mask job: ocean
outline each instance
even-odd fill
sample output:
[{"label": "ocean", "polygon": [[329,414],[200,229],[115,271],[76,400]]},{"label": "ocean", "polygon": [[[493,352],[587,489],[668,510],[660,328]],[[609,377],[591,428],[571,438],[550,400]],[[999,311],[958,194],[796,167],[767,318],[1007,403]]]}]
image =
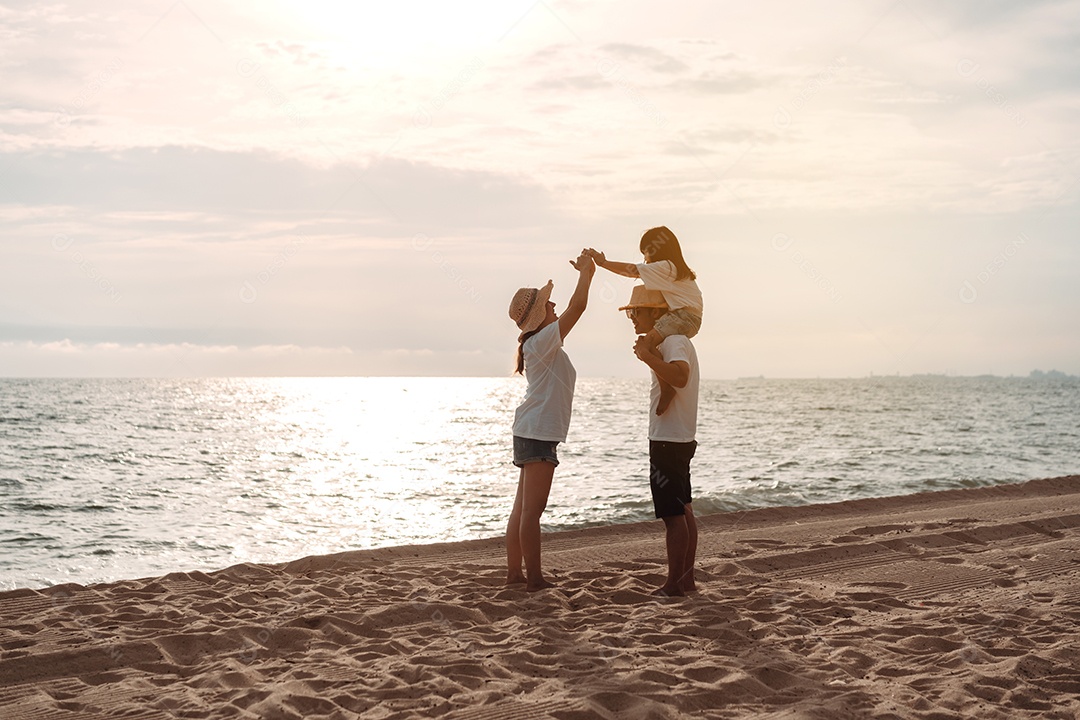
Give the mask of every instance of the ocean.
[{"label": "ocean", "polygon": [[[509,463],[513,412],[524,391],[524,379],[504,378],[0,379],[0,589],[97,582],[224,567],[242,562],[281,562],[309,555],[393,545],[461,540],[502,535],[516,485],[518,471]],[[981,486],[1080,473],[1080,380],[928,376],[822,380],[745,379],[701,381],[698,450],[692,469],[697,514]],[[648,386],[646,379],[578,379],[571,433],[561,452],[543,529],[552,531],[650,519],[646,430]]]}]

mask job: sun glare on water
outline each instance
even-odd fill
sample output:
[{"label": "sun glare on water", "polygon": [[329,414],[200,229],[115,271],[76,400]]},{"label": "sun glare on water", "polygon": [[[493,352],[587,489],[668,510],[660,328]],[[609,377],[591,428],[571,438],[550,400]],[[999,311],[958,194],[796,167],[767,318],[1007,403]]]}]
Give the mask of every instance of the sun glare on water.
[{"label": "sun glare on water", "polygon": [[[511,399],[517,393],[502,380],[421,378],[289,378],[258,381],[255,395],[265,399],[262,459],[278,470],[268,473],[269,483],[260,484],[258,492],[282,512],[260,518],[266,530],[258,535],[277,541],[290,533],[303,540],[306,554],[325,552],[340,546],[371,547],[386,544],[392,540],[459,539],[467,533],[472,519],[469,498],[512,475],[506,471],[504,454]],[[246,547],[240,551],[255,554],[254,548]]]}]

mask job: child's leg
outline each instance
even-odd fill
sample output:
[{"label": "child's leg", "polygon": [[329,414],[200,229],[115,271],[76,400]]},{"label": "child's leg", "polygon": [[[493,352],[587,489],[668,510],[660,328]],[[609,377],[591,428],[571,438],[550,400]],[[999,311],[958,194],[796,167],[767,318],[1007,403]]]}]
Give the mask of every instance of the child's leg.
[{"label": "child's leg", "polygon": [[654,328],[645,335],[646,342],[649,349],[655,350],[664,339],[664,337]]},{"label": "child's leg", "polygon": [[668,335],[680,334],[692,339],[698,334],[701,324],[701,316],[686,309],[681,309],[674,312],[675,318],[674,322],[670,325]]},{"label": "child's leg", "polygon": [[[657,377],[660,388],[660,396],[656,412],[658,416],[663,414],[670,404],[676,393],[676,389],[668,383]],[[648,346],[650,350],[656,350],[658,346],[664,339],[654,327],[645,337]]]}]

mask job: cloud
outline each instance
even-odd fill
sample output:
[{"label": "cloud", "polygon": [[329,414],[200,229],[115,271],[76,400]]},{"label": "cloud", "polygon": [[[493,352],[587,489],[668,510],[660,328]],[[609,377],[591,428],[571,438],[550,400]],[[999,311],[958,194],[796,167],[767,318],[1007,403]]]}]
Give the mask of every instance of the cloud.
[{"label": "cloud", "polygon": [[[0,342],[0,357],[11,375],[120,377],[131,376],[192,376],[254,374],[288,374],[288,368],[307,367],[311,374],[336,374],[346,369],[351,350],[347,348],[301,348],[294,345],[260,346],[244,348],[233,345],[199,345],[188,343],[155,344],[151,343],[122,344],[113,342],[80,343],[65,339],[49,342]],[[251,368],[261,369],[252,373]]]},{"label": "cloud", "polygon": [[768,145],[778,142],[781,138],[777,133],[753,127],[733,127],[727,128],[704,129],[685,133],[681,138],[666,145],[666,153],[693,157],[715,153],[723,150],[723,146]]},{"label": "cloud", "polygon": [[681,79],[670,84],[669,89],[681,92],[703,93],[710,94],[740,94],[754,91],[768,86],[772,83],[769,78],[761,75],[742,71],[733,70],[728,72],[720,72],[708,71],[700,73],[697,77]]},{"label": "cloud", "polygon": [[678,74],[690,68],[687,64],[664,52],[653,47],[644,45],[624,43],[611,43],[600,46],[601,51],[629,61],[636,61],[646,64],[651,71],[664,74]]},{"label": "cloud", "polygon": [[303,346],[292,344],[241,346],[232,344],[76,342],[66,338],[50,342],[0,341],[0,360],[8,377],[37,376],[66,377],[265,376],[445,375],[498,375],[501,361],[481,351],[440,351],[428,349],[389,349],[365,351],[343,346]]},{"label": "cloud", "polygon": [[448,228],[531,225],[552,219],[555,212],[545,189],[527,179],[493,172],[449,169],[425,163],[391,158],[372,159],[363,164],[341,164],[323,169],[264,151],[236,152],[174,146],[159,148],[136,148],[113,152],[93,149],[9,152],[0,156],[5,173],[0,178],[8,204],[73,206],[105,211],[194,211],[318,218],[330,215],[357,215],[387,219],[413,228],[436,226]]},{"label": "cloud", "polygon": [[1027,20],[1034,13],[1043,9],[1053,9],[1075,4],[1056,0],[1026,0],[1022,3],[1011,0],[983,0],[977,4],[953,3],[934,4],[932,8],[933,14],[949,24],[954,29],[970,30],[975,29],[985,29],[990,26],[1005,27],[1014,27],[1018,20]]},{"label": "cloud", "polygon": [[572,90],[587,90],[606,89],[610,84],[599,75],[575,75],[577,76],[549,77],[534,83],[533,88],[540,90],[553,90],[557,91]]},{"label": "cloud", "polygon": [[294,63],[298,65],[307,65],[313,62],[323,62],[326,58],[321,53],[312,51],[307,45],[300,43],[286,43],[279,40],[273,43],[262,42],[256,43],[257,48],[270,58],[287,57]]}]

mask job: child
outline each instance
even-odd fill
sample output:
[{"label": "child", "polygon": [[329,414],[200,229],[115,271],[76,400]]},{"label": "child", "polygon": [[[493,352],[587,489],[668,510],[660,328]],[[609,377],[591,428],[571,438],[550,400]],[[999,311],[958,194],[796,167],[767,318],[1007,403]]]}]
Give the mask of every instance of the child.
[{"label": "child", "polygon": [[[588,250],[597,265],[625,277],[640,278],[648,289],[661,291],[670,311],[657,321],[655,328],[645,336],[648,347],[653,350],[669,335],[683,335],[691,339],[699,332],[703,308],[702,294],[696,283],[696,275],[686,264],[677,238],[665,225],[647,230],[642,236],[639,247],[645,262],[637,264],[607,261],[603,253],[592,249]],[[663,415],[676,391],[670,384],[661,381],[661,394],[656,415]]]}]

